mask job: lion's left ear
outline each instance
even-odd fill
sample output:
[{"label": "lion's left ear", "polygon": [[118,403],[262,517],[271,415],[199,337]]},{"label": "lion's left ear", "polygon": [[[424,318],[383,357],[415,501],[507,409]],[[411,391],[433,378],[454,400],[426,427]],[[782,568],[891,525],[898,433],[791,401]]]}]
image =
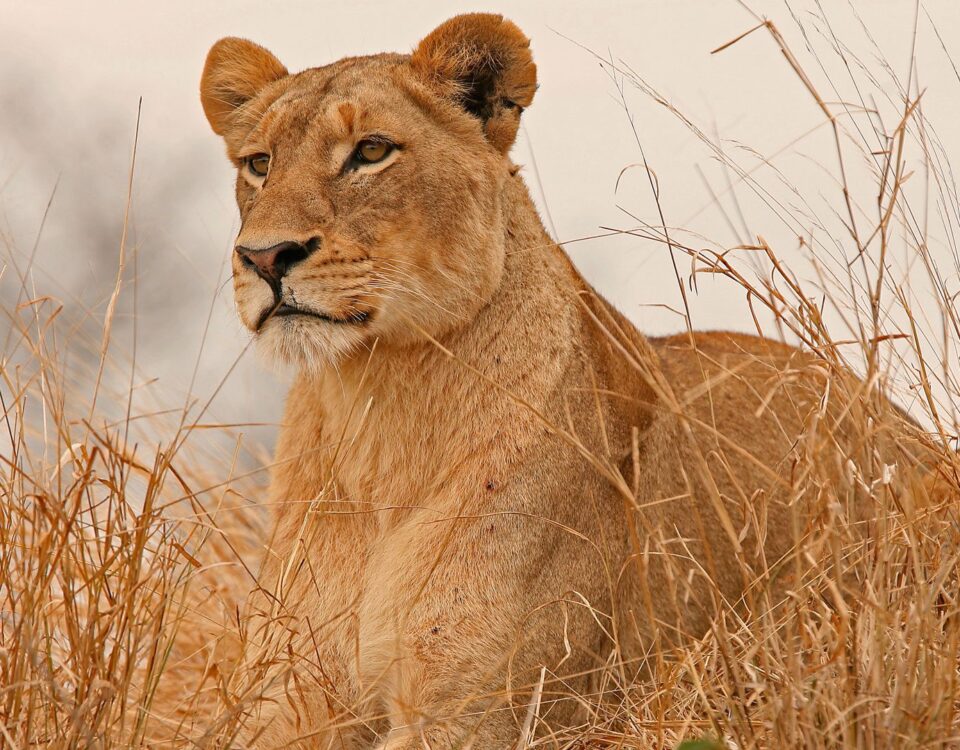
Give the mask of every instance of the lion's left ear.
[{"label": "lion's left ear", "polygon": [[536,74],[528,39],[516,25],[497,14],[477,14],[459,15],[445,22],[421,41],[411,58],[411,64],[415,71],[443,95],[452,98],[472,115],[481,119],[488,141],[502,153],[506,153],[514,142],[522,110],[532,102],[537,87]]}]

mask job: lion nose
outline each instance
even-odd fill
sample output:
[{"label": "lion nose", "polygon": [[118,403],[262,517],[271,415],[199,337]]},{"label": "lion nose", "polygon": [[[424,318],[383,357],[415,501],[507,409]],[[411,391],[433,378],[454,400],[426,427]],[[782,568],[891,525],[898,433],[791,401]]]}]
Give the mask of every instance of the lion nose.
[{"label": "lion nose", "polygon": [[251,268],[262,278],[272,284],[276,284],[284,277],[291,267],[304,260],[315,251],[319,243],[319,238],[313,238],[305,243],[290,241],[285,241],[264,249],[254,249],[237,245],[236,251],[244,264]]}]

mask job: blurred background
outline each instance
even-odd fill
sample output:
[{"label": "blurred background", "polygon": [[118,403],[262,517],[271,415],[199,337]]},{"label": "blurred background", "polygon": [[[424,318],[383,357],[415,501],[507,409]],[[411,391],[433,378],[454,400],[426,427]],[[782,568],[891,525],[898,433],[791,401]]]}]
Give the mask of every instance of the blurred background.
[{"label": "blurred background", "polygon": [[[479,10],[502,12],[530,35],[541,86],[513,152],[540,206],[547,226],[590,281],[650,335],[683,330],[682,298],[668,246],[651,238],[616,231],[667,225],[688,243],[715,250],[753,242],[761,234],[800,276],[810,275],[809,250],[845,232],[834,135],[823,112],[764,28],[716,54],[710,53],[768,18],[774,22],[824,100],[847,114],[838,120],[842,138],[864,137],[864,121],[881,120],[890,131],[904,111],[904,92],[921,97],[928,142],[938,158],[960,164],[960,77],[952,60],[960,58],[960,4],[953,0],[860,0],[851,2],[698,0],[426,2],[162,2],[0,2],[4,34],[0,57],[0,293],[5,310],[49,294],[64,304],[59,320],[71,334],[58,342],[78,371],[96,360],[101,326],[115,287],[137,121],[140,113],[122,282],[111,334],[111,350],[136,361],[135,372],[106,373],[150,390],[167,403],[195,397],[223,422],[277,422],[286,381],[257,359],[234,313],[227,260],[238,228],[231,167],[201,111],[197,89],[205,54],[214,40],[227,35],[247,36],[272,50],[292,72],[350,55],[411,50],[422,36],[454,13]],[[720,278],[690,278],[690,258],[676,256],[694,327],[756,331],[742,289]],[[866,157],[845,164],[858,212],[877,214],[876,164]],[[934,216],[951,224],[951,208],[920,170],[912,180]],[[956,256],[949,237],[931,228],[925,241],[948,262]],[[912,267],[908,242],[895,268],[907,279]],[[270,427],[258,433],[269,443]]]}]

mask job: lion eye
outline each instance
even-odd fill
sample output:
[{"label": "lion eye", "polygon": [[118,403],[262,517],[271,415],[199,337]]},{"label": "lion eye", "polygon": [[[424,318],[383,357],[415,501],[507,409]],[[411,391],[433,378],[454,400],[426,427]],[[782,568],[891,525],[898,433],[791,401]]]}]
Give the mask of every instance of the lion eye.
[{"label": "lion eye", "polygon": [[392,151],[394,147],[392,144],[382,141],[366,140],[359,143],[354,153],[354,160],[360,164],[371,164],[379,162],[386,158]]},{"label": "lion eye", "polygon": [[268,154],[253,154],[252,156],[246,158],[247,167],[252,174],[257,177],[266,177],[269,168],[270,158]]}]

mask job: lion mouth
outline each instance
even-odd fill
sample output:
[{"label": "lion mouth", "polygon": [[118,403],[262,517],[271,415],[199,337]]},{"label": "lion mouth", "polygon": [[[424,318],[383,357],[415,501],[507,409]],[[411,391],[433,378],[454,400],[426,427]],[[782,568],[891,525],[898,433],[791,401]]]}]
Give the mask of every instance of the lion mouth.
[{"label": "lion mouth", "polygon": [[280,303],[264,311],[255,327],[255,331],[259,333],[268,320],[275,317],[308,316],[334,324],[347,325],[357,325],[365,323],[370,318],[370,312],[358,310],[342,317],[337,317],[317,311],[284,303]]}]

